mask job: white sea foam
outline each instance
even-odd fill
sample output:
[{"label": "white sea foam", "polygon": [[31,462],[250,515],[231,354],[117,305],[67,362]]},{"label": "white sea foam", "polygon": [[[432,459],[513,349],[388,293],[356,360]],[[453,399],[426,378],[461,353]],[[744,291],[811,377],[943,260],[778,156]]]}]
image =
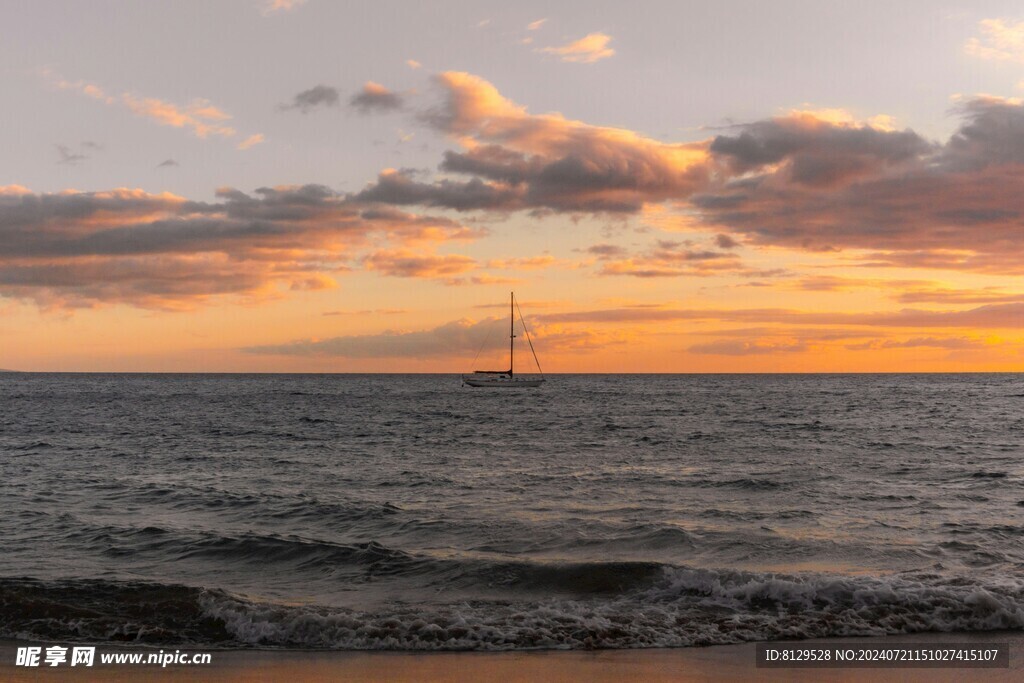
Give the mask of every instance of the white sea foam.
[{"label": "white sea foam", "polygon": [[223,621],[228,632],[240,642],[257,645],[342,649],[473,650],[674,647],[733,643],[751,640],[877,635],[929,631],[968,631],[1024,628],[1024,585],[1018,582],[982,586],[936,577],[842,577],[822,575],[782,575],[670,568],[654,587],[610,598],[510,603],[476,602],[443,606],[390,605],[374,612],[307,607],[286,607],[248,602],[220,595],[202,599],[205,615]]}]

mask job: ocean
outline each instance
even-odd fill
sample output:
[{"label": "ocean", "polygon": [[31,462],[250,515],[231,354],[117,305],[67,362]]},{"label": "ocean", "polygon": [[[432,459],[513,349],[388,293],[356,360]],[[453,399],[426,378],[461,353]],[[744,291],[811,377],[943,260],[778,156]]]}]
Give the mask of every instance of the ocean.
[{"label": "ocean", "polygon": [[402,650],[485,650],[683,647],[755,640],[1024,628],[1024,376],[1017,374],[835,375],[554,375],[537,390],[472,390],[450,375],[275,375],[25,374],[0,374],[0,638],[202,646]]}]

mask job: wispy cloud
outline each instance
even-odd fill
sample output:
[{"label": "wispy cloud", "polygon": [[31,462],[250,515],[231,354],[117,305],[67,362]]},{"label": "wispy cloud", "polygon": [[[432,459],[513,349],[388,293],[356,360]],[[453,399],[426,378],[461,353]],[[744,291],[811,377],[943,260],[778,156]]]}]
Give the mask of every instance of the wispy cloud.
[{"label": "wispy cloud", "polygon": [[206,99],[195,99],[183,105],[152,97],[141,96],[130,92],[123,92],[118,95],[111,95],[103,88],[95,84],[82,81],[68,81],[50,71],[44,71],[43,75],[58,88],[79,93],[110,105],[121,105],[139,116],[161,125],[188,130],[201,140],[211,136],[230,138],[235,136],[239,133],[227,123],[232,116]]},{"label": "wispy cloud", "polygon": [[490,338],[492,350],[505,343],[499,331],[505,330],[506,321],[499,318],[489,318],[479,321],[464,319],[450,322],[427,330],[399,331],[390,330],[377,334],[342,336],[320,340],[301,340],[287,344],[250,347],[242,350],[250,353],[276,355],[319,356],[337,356],[353,358],[432,358],[458,356],[477,351]]},{"label": "wispy cloud", "polygon": [[499,270],[536,270],[549,268],[555,265],[557,261],[554,256],[548,254],[534,257],[525,257],[498,259],[492,259],[487,262],[486,267]]},{"label": "wispy cloud", "polygon": [[956,328],[1019,329],[1024,311],[1023,302],[987,305],[959,311],[944,311],[909,309],[891,312],[848,313],[842,312],[815,312],[786,309],[693,309],[663,308],[620,308],[537,315],[543,322],[564,323],[659,323],[674,321],[705,320],[745,323],[767,323],[789,325],[836,325],[919,328]]},{"label": "wispy cloud", "polygon": [[762,339],[748,340],[729,339],[694,345],[688,348],[689,352],[700,354],[735,356],[776,354],[781,353],[795,353],[807,351],[808,347],[805,342],[794,340],[766,340]]},{"label": "wispy cloud", "polygon": [[1024,291],[1013,293],[994,287],[975,289],[951,289],[939,287],[912,287],[893,294],[893,298],[902,303],[933,303],[954,305],[973,304],[986,304],[1024,302]]},{"label": "wispy cloud", "polygon": [[335,310],[325,311],[320,315],[327,316],[356,316],[379,315],[398,315],[408,313],[409,309],[360,309],[356,310]]},{"label": "wispy cloud", "polygon": [[438,279],[452,284],[456,284],[452,277],[474,269],[477,265],[474,259],[467,256],[452,254],[432,254],[404,249],[386,250],[374,252],[364,257],[363,263],[366,268],[393,277]]},{"label": "wispy cloud", "polygon": [[832,352],[843,349],[850,351],[893,351],[905,349],[934,349],[952,351],[976,350],[1001,345],[1001,340],[994,338],[988,340],[976,337],[960,336],[922,336],[906,338],[879,337],[872,335],[865,339],[866,335],[853,332],[839,331],[820,333],[813,330],[773,330],[761,328],[711,331],[706,333],[725,337],[714,341],[693,345],[688,348],[689,353],[726,356],[746,356],[803,353],[814,349]]},{"label": "wispy cloud", "polygon": [[244,140],[238,143],[237,149],[241,150],[245,150],[250,148],[265,141],[265,138],[263,134],[255,134],[248,137]]},{"label": "wispy cloud", "polygon": [[557,55],[562,61],[568,62],[590,64],[611,57],[615,54],[615,50],[607,46],[613,38],[605,33],[590,33],[584,37],[561,46],[542,48],[540,52]]},{"label": "wispy cloud", "polygon": [[606,249],[607,245],[597,245],[598,251],[591,250],[603,264],[600,275],[623,275],[641,278],[655,278],[689,276],[707,276],[721,273],[725,271],[735,272],[741,268],[740,259],[734,254],[727,252],[695,248],[683,242],[668,240],[659,240],[644,252],[628,256],[623,252],[626,250]]},{"label": "wispy cloud", "polygon": [[279,12],[288,12],[304,4],[307,0],[267,0],[265,3],[261,12],[264,16],[269,16]]},{"label": "wispy cloud", "polygon": [[[507,348],[507,317],[489,317],[482,320],[462,319],[445,323],[429,329],[409,330],[388,330],[375,334],[341,336],[325,339],[305,339],[286,344],[256,346],[241,349],[245,352],[264,355],[308,356],[360,358],[405,358],[420,359],[453,358],[462,359],[480,351],[488,352]],[[541,353],[568,350],[584,352],[623,343],[626,335],[611,332],[599,333],[588,330],[570,330],[557,326],[535,325],[531,322],[530,327],[533,342]]]},{"label": "wispy cloud", "polygon": [[982,339],[967,337],[948,337],[944,338],[930,337],[917,337],[903,340],[893,339],[874,340],[862,343],[846,345],[848,350],[884,350],[914,348],[933,348],[955,350],[984,348],[989,345]]},{"label": "wispy cloud", "polygon": [[547,18],[543,18],[532,22],[527,25],[527,30],[535,31],[541,28],[548,20]]},{"label": "wispy cloud", "polygon": [[1003,19],[985,19],[978,23],[978,28],[981,35],[970,38],[964,48],[967,54],[983,59],[1001,61],[1007,61],[1024,63],[1024,21],[1014,21]]},{"label": "wispy cloud", "polygon": [[123,104],[136,114],[149,119],[161,125],[190,129],[196,137],[203,139],[211,135],[223,137],[231,137],[236,135],[237,131],[224,123],[232,117],[206,100],[195,100],[186,105],[179,105],[156,98],[147,97],[143,98],[125,93],[120,97]]},{"label": "wispy cloud", "polygon": [[67,145],[57,144],[55,147],[59,156],[58,164],[75,165],[79,162],[87,159],[90,157],[83,153],[72,151]]}]

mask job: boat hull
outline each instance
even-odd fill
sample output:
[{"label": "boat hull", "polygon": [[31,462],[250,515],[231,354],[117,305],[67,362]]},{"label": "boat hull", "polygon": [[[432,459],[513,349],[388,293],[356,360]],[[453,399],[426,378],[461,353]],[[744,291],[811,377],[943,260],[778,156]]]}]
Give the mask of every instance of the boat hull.
[{"label": "boat hull", "polygon": [[514,379],[482,378],[464,378],[463,382],[466,386],[481,388],[535,388],[540,386],[544,383],[545,379]]}]

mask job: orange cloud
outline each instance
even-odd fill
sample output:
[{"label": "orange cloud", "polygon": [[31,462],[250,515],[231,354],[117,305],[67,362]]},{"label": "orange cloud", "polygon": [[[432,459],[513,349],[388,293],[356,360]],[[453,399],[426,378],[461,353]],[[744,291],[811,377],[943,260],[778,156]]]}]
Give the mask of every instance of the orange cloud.
[{"label": "orange cloud", "polygon": [[561,211],[636,212],[647,202],[657,202],[691,193],[707,184],[706,144],[664,144],[625,129],[593,126],[555,114],[534,115],[504,97],[489,82],[467,73],[447,72],[435,78],[446,96],[441,107],[422,115],[429,124],[458,140],[467,151],[446,153],[440,170],[473,178],[468,181],[420,182],[406,174],[383,175],[359,195],[360,199],[398,204],[417,204],[467,210],[551,209]]},{"label": "orange cloud", "polygon": [[311,276],[296,280],[291,283],[290,289],[295,290],[314,291],[337,288],[337,282],[331,277],[321,274],[313,274]]},{"label": "orange cloud", "polygon": [[749,236],[752,242],[815,250],[851,248],[875,251],[866,257],[874,264],[1019,273],[1024,266],[1024,231],[1020,230],[1024,207],[1016,198],[1024,178],[1024,150],[1019,132],[1024,124],[1024,105],[1016,101],[982,96],[958,105],[965,122],[943,147],[930,144],[910,131],[883,131],[867,126],[837,126],[830,123],[780,119],[744,126],[737,135],[716,137],[709,150],[736,178],[688,198],[706,224]]},{"label": "orange cloud", "polygon": [[[194,306],[211,296],[224,294],[267,295],[279,284],[295,290],[316,290],[335,286],[331,273],[344,272],[370,246],[385,241],[401,249],[404,245],[470,239],[479,233],[450,220],[361,204],[321,186],[261,188],[252,196],[230,188],[219,189],[219,202],[195,202],[169,193],[157,194],[123,188],[109,191],[37,194],[15,185],[0,192],[0,293],[50,306],[79,307],[113,303],[172,309]],[[365,259],[368,267],[404,277],[430,277],[461,272],[474,266],[468,257],[423,257],[421,253],[391,250],[378,251]]]},{"label": "orange cloud", "polygon": [[[562,61],[574,63],[593,63],[610,57],[615,54],[615,50],[607,46],[612,37],[604,33],[596,32],[562,46],[545,48],[541,49],[540,52],[557,55]],[[533,23],[529,27],[533,29]]]},{"label": "orange cloud", "polygon": [[932,349],[953,352],[988,349],[999,346],[1003,343],[997,339],[987,340],[976,337],[954,336],[941,337],[935,336],[901,338],[877,337],[854,343],[843,341],[865,336],[848,333],[817,334],[813,332],[788,333],[784,331],[767,331],[754,329],[717,331],[708,333],[725,337],[711,342],[693,345],[688,348],[689,353],[723,356],[749,356],[789,354],[800,354],[817,351],[834,355],[842,351],[880,351],[887,352],[909,349]]},{"label": "orange cloud", "polygon": [[403,101],[401,95],[390,90],[384,86],[368,80],[364,85],[361,90],[350,99],[350,105],[365,113],[373,111],[388,111],[401,108]]},{"label": "orange cloud", "polygon": [[604,264],[599,274],[604,275],[626,275],[642,278],[651,278],[689,276],[697,275],[704,276],[729,271],[735,272],[741,268],[739,258],[731,253],[704,249],[693,249],[691,245],[684,242],[665,240],[660,240],[644,253],[622,258],[626,250],[610,245],[596,245],[590,248],[589,252],[596,255]]},{"label": "orange cloud", "polygon": [[800,341],[770,340],[761,339],[751,340],[722,340],[690,346],[688,350],[692,353],[730,356],[787,353],[794,353],[807,351],[808,347],[806,343]]},{"label": "orange cloud", "polygon": [[42,69],[41,75],[59,89],[75,91],[108,104],[114,104],[116,101],[114,97],[110,96],[98,85],[80,80],[72,82],[63,78],[49,69]]},{"label": "orange cloud", "polygon": [[[569,302],[558,300],[528,300],[519,302],[521,308],[528,310],[536,310],[546,308],[563,308],[569,305]],[[497,309],[508,310],[508,301],[505,302],[493,302],[477,304],[473,307],[477,309]]]},{"label": "orange cloud", "polygon": [[520,279],[510,278],[491,275],[486,273],[478,274],[467,279],[455,279],[448,282],[451,284],[464,284],[485,285],[493,285],[500,284],[505,285],[516,284],[522,282]]},{"label": "orange cloud", "polygon": [[882,340],[874,340],[860,344],[848,345],[844,348],[851,350],[880,350],[914,348],[932,348],[956,350],[984,348],[991,345],[981,339],[966,337],[951,337],[947,338],[925,337],[918,337],[901,340],[888,339]]},{"label": "orange cloud", "polygon": [[335,310],[322,312],[323,316],[341,316],[354,315],[358,316],[371,315],[398,315],[408,313],[408,309],[362,309],[358,310]]},{"label": "orange cloud", "polygon": [[161,124],[178,128],[190,128],[198,138],[206,138],[211,134],[229,138],[237,134],[234,129],[219,122],[232,118],[205,100],[198,100],[185,107],[180,107],[171,103],[154,98],[138,98],[129,94],[123,94],[121,100],[133,112]]},{"label": "orange cloud", "polygon": [[543,322],[572,323],[657,323],[694,320],[712,320],[729,322],[768,323],[795,325],[847,325],[856,326],[925,328],[974,328],[1020,330],[1024,325],[1024,301],[1011,303],[987,305],[971,309],[955,311],[943,311],[908,309],[892,312],[853,313],[837,312],[820,313],[785,309],[706,309],[632,308],[603,309],[565,313],[540,314],[536,317]]},{"label": "orange cloud", "polygon": [[[945,144],[934,143],[909,130],[896,130],[891,118],[882,116],[861,123],[843,109],[796,111],[771,119],[738,126],[705,142],[682,144],[662,143],[628,130],[590,125],[555,113],[537,115],[501,95],[491,83],[471,74],[451,71],[435,77],[445,97],[440,106],[420,114],[423,121],[454,138],[463,149],[445,152],[438,169],[449,176],[431,182],[404,171],[384,173],[356,197],[385,204],[431,206],[466,211],[515,211],[642,215],[646,223],[662,229],[716,231],[720,248],[761,245],[822,252],[856,249],[863,266],[937,268],[1011,274],[1024,269],[1024,206],[1016,199],[1024,176],[1024,148],[1019,131],[1024,124],[1024,101],[983,96],[963,100],[956,106],[963,123]],[[623,263],[607,272],[672,273],[669,268]]]},{"label": "orange cloud", "polygon": [[1011,303],[1024,301],[1024,292],[1019,293],[1007,292],[1002,288],[992,287],[977,289],[951,289],[939,286],[934,281],[924,280],[856,278],[826,275],[814,275],[792,280],[787,280],[777,283],[777,287],[804,291],[827,292],[844,292],[865,289],[881,290],[897,301],[905,303],[976,304],[999,303]]},{"label": "orange cloud", "polygon": [[1008,293],[1000,288],[990,287],[981,289],[966,289],[956,290],[941,288],[913,288],[895,295],[896,300],[906,303],[973,304],[1011,303],[1024,301],[1024,292],[1014,293]]},{"label": "orange cloud", "polygon": [[556,259],[550,255],[541,255],[543,256],[519,258],[499,259],[493,259],[487,262],[486,267],[489,268],[503,270],[527,270],[542,269],[550,267],[556,263]]},{"label": "orange cloud", "polygon": [[[115,105],[119,103],[137,115],[161,125],[190,130],[198,138],[205,139],[211,136],[230,138],[236,136],[238,131],[225,123],[233,117],[205,99],[197,99],[186,105],[179,105],[157,98],[140,96],[125,91],[118,97],[109,94],[98,85],[79,80],[74,82],[68,81],[48,70],[44,70],[41,74],[58,88],[77,92],[110,105]],[[245,141],[238,145],[238,149],[245,149],[263,140],[262,134],[255,134],[248,137]]]},{"label": "orange cloud", "polygon": [[280,12],[288,12],[304,4],[307,0],[267,0],[262,11],[263,16],[268,16]]},{"label": "orange cloud", "polygon": [[454,276],[476,268],[477,263],[471,258],[461,255],[449,254],[445,255],[427,254],[401,249],[374,252],[364,257],[363,264],[369,270],[377,271],[389,276],[400,277],[411,277],[449,280]]},{"label": "orange cloud", "polygon": [[978,27],[982,35],[970,38],[964,48],[967,54],[987,60],[1007,61],[1024,63],[1024,21],[1014,23],[1004,19],[986,19],[979,22]]},{"label": "orange cloud", "polygon": [[263,142],[265,139],[262,134],[255,134],[250,136],[238,144],[237,147],[240,150],[245,150]]}]

